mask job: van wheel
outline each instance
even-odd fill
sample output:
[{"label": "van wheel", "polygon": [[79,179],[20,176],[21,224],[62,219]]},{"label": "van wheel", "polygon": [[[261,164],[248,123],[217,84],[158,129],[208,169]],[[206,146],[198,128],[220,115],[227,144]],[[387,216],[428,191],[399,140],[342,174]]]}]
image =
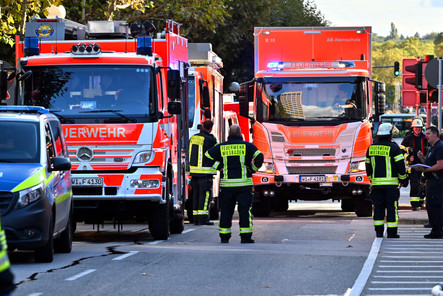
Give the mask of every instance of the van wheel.
[{"label": "van wheel", "polygon": [[48,239],[47,243],[43,246],[36,249],[35,250],[34,255],[34,259],[36,262],[43,263],[48,263],[53,261],[53,255],[54,251],[53,246],[53,242],[54,224],[53,217],[51,214],[49,225]]},{"label": "van wheel", "polygon": [[54,240],[54,251],[57,253],[70,253],[72,249],[73,232],[72,225],[72,210],[68,220],[67,225],[65,229],[62,233],[58,239]]}]

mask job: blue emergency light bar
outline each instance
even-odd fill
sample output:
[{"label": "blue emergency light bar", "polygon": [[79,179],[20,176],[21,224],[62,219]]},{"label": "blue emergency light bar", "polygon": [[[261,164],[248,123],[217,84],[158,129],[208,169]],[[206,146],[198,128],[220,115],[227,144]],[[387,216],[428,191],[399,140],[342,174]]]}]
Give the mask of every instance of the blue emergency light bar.
[{"label": "blue emergency light bar", "polygon": [[267,64],[267,67],[274,70],[291,69],[301,68],[304,69],[328,68],[346,68],[355,67],[355,63],[350,61],[286,61],[284,62],[271,62]]},{"label": "blue emergency light bar", "polygon": [[140,36],[142,37],[137,37],[137,54],[152,56],[152,41],[150,36]]},{"label": "blue emergency light bar", "polygon": [[26,37],[24,40],[24,55],[25,57],[30,56],[39,55],[39,45],[38,43],[39,41],[37,37]]},{"label": "blue emergency light bar", "polygon": [[27,113],[41,113],[41,114],[45,113],[49,113],[49,110],[42,107],[36,106],[22,106],[10,105],[8,106],[0,106],[0,112],[8,112]]}]

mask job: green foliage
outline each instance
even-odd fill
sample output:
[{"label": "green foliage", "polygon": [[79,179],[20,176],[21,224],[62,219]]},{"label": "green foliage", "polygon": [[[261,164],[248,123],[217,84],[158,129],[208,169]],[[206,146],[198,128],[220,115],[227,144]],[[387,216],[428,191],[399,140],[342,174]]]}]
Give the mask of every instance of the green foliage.
[{"label": "green foliage", "polygon": [[[373,50],[372,54],[373,66],[394,66],[394,62],[396,61],[400,62],[400,71],[402,68],[402,59],[407,58],[423,57],[426,55],[433,55],[435,51],[433,42],[422,42],[416,37],[411,37],[404,41],[396,43],[392,39],[382,43],[376,42],[373,43]],[[373,68],[373,78],[385,82],[387,87],[386,97],[388,102],[393,103],[395,98],[394,86],[396,81],[401,82],[401,76],[397,77],[393,75],[393,68]]]}]

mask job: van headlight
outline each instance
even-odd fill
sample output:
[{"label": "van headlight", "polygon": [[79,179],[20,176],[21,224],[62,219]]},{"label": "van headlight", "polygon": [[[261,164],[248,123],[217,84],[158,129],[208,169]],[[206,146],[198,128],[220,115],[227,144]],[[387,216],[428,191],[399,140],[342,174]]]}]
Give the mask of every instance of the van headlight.
[{"label": "van headlight", "polygon": [[142,164],[150,162],[151,158],[152,156],[153,158],[154,152],[152,151],[142,151],[137,154],[134,160],[134,164]]},{"label": "van headlight", "polygon": [[43,189],[42,184],[35,186],[19,192],[19,198],[17,204],[17,208],[23,208],[36,201],[42,198],[43,194]]}]

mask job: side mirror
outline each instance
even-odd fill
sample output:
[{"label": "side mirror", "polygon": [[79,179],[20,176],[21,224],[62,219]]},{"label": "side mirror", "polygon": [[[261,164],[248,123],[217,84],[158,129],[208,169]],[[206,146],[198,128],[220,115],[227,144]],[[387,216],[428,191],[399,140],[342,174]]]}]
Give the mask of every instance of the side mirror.
[{"label": "side mirror", "polygon": [[68,158],[60,157],[55,157],[50,160],[50,171],[66,171],[71,169],[71,163],[69,159]]},{"label": "side mirror", "polygon": [[385,83],[380,81],[376,81],[375,83],[374,90],[376,93],[385,93],[386,91],[386,85]]},{"label": "side mirror", "polygon": [[375,112],[376,118],[380,118],[378,117],[386,112],[386,106],[385,108],[386,102],[386,95],[385,97],[384,93],[386,90],[386,86],[384,82],[378,81],[373,81],[375,82],[374,89]]},{"label": "side mirror", "polygon": [[204,111],[204,114],[203,114],[206,119],[209,120],[211,119],[211,110],[208,108],[207,107]]},{"label": "side mirror", "polygon": [[239,91],[239,111],[240,115],[245,117],[249,117],[249,101],[254,98],[253,97],[253,91],[254,81],[250,81],[245,83],[240,84]]},{"label": "side mirror", "polygon": [[180,71],[178,70],[169,70],[167,73],[167,85],[168,97],[172,100],[179,99],[180,97]]},{"label": "side mirror", "polygon": [[202,106],[204,107],[208,107],[209,109],[210,105],[210,101],[209,90],[208,86],[203,86],[202,92],[203,96]]},{"label": "side mirror", "polygon": [[181,102],[177,101],[173,101],[175,102],[168,102],[168,112],[171,114],[181,114]]},{"label": "side mirror", "polygon": [[159,111],[158,111],[157,115],[158,119],[163,119],[164,117],[164,116],[163,112]]}]

